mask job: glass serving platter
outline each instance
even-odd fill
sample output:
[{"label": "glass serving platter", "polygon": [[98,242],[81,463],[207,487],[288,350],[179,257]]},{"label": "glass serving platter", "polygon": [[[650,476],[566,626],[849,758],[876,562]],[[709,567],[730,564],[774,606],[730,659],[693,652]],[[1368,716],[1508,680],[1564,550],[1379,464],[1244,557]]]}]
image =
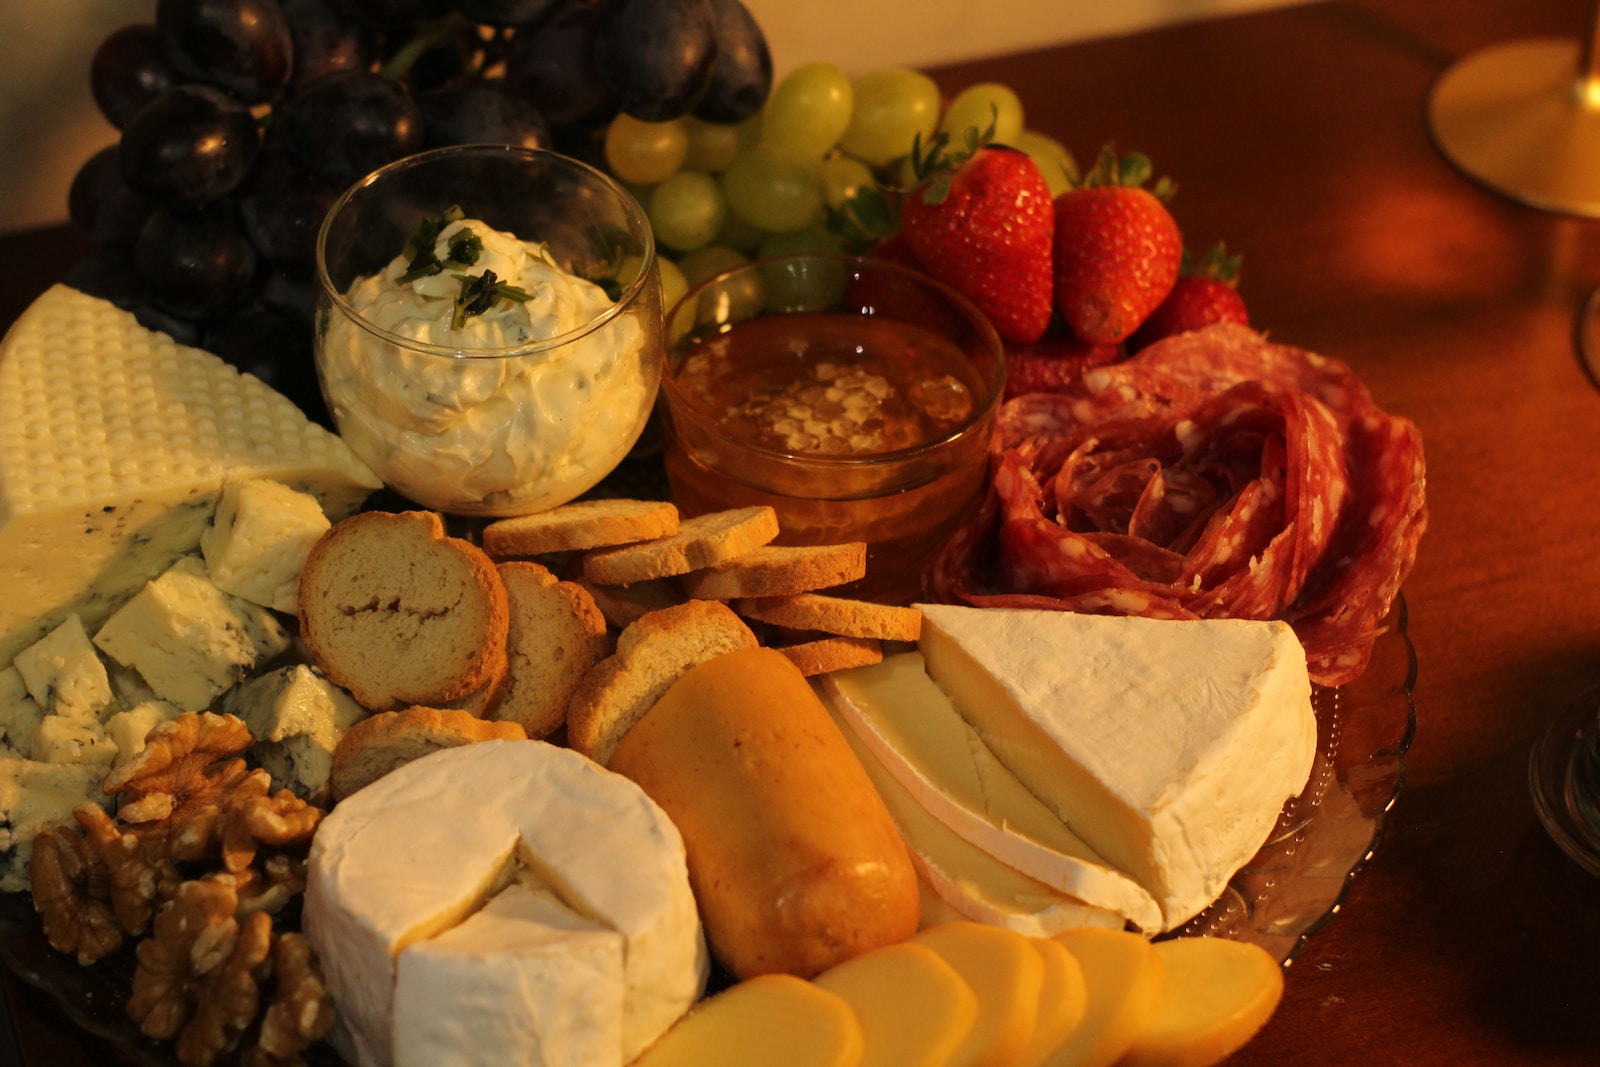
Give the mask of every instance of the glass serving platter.
[{"label": "glass serving platter", "polygon": [[[1415,730],[1416,653],[1407,632],[1407,610],[1403,597],[1398,598],[1366,673],[1354,683],[1336,689],[1313,687],[1313,702],[1318,722],[1319,750],[1307,789],[1288,805],[1267,842],[1213,905],[1171,936],[1211,935],[1257,943],[1288,967],[1302,944],[1337,913],[1350,881],[1370,859],[1381,838],[1385,819],[1405,783],[1404,760]],[[115,1047],[128,1062],[144,1067],[176,1067],[171,1044],[144,1038],[123,1011],[136,962],[131,946],[87,969],[47,945],[27,893],[0,894],[0,964],[51,999],[68,1020]],[[306,1053],[307,1067],[344,1067],[344,1061],[324,1043]]]}]

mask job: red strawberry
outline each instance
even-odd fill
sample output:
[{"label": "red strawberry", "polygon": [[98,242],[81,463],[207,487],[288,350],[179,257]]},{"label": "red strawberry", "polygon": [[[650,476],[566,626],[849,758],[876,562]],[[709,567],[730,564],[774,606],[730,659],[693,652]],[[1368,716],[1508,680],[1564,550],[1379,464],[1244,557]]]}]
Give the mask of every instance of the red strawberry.
[{"label": "red strawberry", "polygon": [[1135,153],[1119,158],[1108,146],[1080,183],[1057,198],[1053,251],[1055,308],[1079,336],[1090,343],[1113,344],[1126,340],[1169,294],[1178,276],[1183,248],[1178,227],[1162,201],[1172,190],[1164,178],[1153,192],[1142,187],[1150,171],[1149,159]]},{"label": "red strawberry", "polygon": [[1127,342],[1130,351],[1137,351],[1165,337],[1224,322],[1249,325],[1248,310],[1236,287],[1240,257],[1228,255],[1224,246],[1220,244],[1209,252],[1197,268],[1186,264],[1171,293]]},{"label": "red strawberry", "polygon": [[1089,368],[1119,361],[1124,355],[1123,350],[1117,345],[1091,345],[1070,332],[1064,330],[1050,333],[1032,345],[1008,345],[1005,400],[1024,393],[1057,392],[1074,382]]},{"label": "red strawberry", "polygon": [[1051,318],[1051,244],[1054,227],[1054,209],[1048,187],[1036,164],[1024,153],[1001,146],[972,146],[968,156],[939,160],[942,144],[937,143],[927,159],[918,158],[918,176],[932,174],[925,184],[905,196],[900,223],[907,244],[926,271],[964,294],[989,317],[1001,337],[1011,343],[1030,343],[1043,335]]}]

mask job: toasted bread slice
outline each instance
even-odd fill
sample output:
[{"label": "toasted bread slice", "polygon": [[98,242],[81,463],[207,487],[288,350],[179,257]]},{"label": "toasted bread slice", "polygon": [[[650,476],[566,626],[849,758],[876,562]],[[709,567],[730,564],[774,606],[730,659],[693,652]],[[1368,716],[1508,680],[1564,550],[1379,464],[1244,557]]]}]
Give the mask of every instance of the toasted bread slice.
[{"label": "toasted bread slice", "polygon": [[360,721],[344,734],[334,749],[330,779],[331,790],[336,800],[341,800],[400,766],[439,749],[490,740],[527,738],[517,723],[482,720],[464,710],[412,707],[403,710],[379,713]]},{"label": "toasted bread slice", "polygon": [[713,512],[682,521],[676,533],[668,537],[612,548],[597,549],[584,554],[581,574],[590,581],[618,585],[690,573],[742,555],[771,542],[779,534],[776,512],[768,505]]},{"label": "toasted bread slice", "polygon": [[792,595],[845,584],[863,577],[866,572],[866,542],[851,542],[831,545],[803,546],[765,545],[716,565],[684,575],[681,580],[685,592],[691,597],[724,600],[759,597]]},{"label": "toasted bread slice", "polygon": [[908,642],[917,640],[920,633],[922,617],[918,609],[808,593],[789,596],[740,599],[732,605],[740,615],[776,626],[815,631],[843,636]]},{"label": "toasted bread slice", "polygon": [[591,670],[570,701],[567,714],[568,745],[602,765],[607,764],[620,738],[649,711],[662,694],[691,667],[729,651],[758,646],[753,632],[725,605],[716,601],[691,600],[680,605],[649,613],[621,631],[615,653]]},{"label": "toasted bread slice", "polygon": [[370,710],[383,712],[398,705],[435,704],[457,700],[483,687],[504,670],[508,612],[506,593],[490,558],[470,542],[447,536],[438,514],[417,511],[400,513],[365,512],[337,523],[313,545],[301,575],[299,610],[302,638],[318,668]]},{"label": "toasted bread slice", "polygon": [[810,677],[835,671],[878,663],[883,660],[882,643],[874,638],[830,636],[790,645],[772,646],[798,667],[804,676]]},{"label": "toasted bread slice", "polygon": [[482,536],[483,550],[496,559],[608,547],[667,537],[677,532],[680,517],[676,506],[669,502],[614,499],[578,501],[538,513],[498,520],[485,527]]},{"label": "toasted bread slice", "polygon": [[564,724],[569,700],[590,669],[611,653],[611,644],[605,618],[588,593],[575,583],[560,581],[545,567],[529,561],[508,561],[497,566],[511,606],[508,643],[509,675],[504,692],[492,715],[498,720],[517,722],[531,738],[546,738]]}]

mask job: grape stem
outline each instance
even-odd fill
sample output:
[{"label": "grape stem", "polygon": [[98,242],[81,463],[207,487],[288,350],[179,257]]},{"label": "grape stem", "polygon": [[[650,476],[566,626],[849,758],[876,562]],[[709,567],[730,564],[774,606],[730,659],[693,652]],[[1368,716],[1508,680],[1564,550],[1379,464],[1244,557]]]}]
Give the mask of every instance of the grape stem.
[{"label": "grape stem", "polygon": [[386,61],[378,73],[397,82],[403,78],[417,61],[433,47],[447,40],[468,22],[459,12],[452,12],[419,27],[415,34]]}]

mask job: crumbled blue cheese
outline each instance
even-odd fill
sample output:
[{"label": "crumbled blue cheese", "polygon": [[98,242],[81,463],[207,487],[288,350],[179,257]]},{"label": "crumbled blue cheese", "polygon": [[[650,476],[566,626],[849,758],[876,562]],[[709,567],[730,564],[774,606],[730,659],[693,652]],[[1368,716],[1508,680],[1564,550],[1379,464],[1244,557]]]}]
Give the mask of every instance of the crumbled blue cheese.
[{"label": "crumbled blue cheese", "polygon": [[331,768],[333,750],[344,733],[367,713],[351,696],[308,665],[296,664],[274,670],[241,685],[223,699],[222,710],[242,718],[257,741],[251,752],[258,764],[272,776],[274,788],[289,788],[306,800],[320,798],[325,792]]},{"label": "crumbled blue cheese", "polygon": [[99,788],[105,769],[99,765],[75,763],[49,763],[28,759],[0,758],[0,891],[15,892],[28,887],[28,868],[34,837],[42,828],[72,824],[72,808],[85,800],[104,805],[106,801]]},{"label": "crumbled blue cheese", "polygon": [[155,698],[136,704],[126,710],[115,713],[106,720],[105,730],[117,748],[113,767],[121,766],[143,751],[148,734],[158,724],[177,718],[181,712],[175,705]]},{"label": "crumbled blue cheese", "polygon": [[14,666],[0,670],[0,739],[23,758],[31,755],[33,736],[44,713],[29,693],[19,671]]},{"label": "crumbled blue cheese", "polygon": [[299,576],[312,545],[331,525],[316,498],[271,480],[255,479],[225,484],[213,520],[201,536],[199,544],[213,582],[227,593],[290,615],[297,611]]},{"label": "crumbled blue cheese", "polygon": [[119,749],[104,727],[95,719],[76,719],[58,715],[44,715],[35,732],[31,748],[31,756],[35,761],[51,763],[86,764],[99,766],[103,770],[113,764]]},{"label": "crumbled blue cheese", "polygon": [[66,718],[98,723],[100,715],[113,705],[114,697],[106,671],[79,616],[71,613],[66,619],[43,638],[16,655],[14,663],[35,702],[48,713]]},{"label": "crumbled blue cheese", "polygon": [[291,641],[286,629],[269,610],[224,593],[207,577],[203,560],[185,556],[131,599],[110,618],[94,637],[94,643],[118,662],[137,670],[156,695],[186,711],[206,710],[217,697],[241,681],[248,670],[287,651]]}]

